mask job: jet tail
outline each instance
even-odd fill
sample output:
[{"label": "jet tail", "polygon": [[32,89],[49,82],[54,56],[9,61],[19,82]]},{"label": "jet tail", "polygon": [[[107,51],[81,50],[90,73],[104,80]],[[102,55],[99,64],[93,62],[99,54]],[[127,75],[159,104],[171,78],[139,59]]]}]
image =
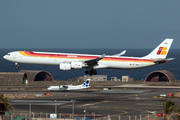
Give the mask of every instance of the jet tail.
[{"label": "jet tail", "polygon": [[90,82],[90,79],[87,79],[82,85],[82,87],[87,88],[91,86],[89,86]]},{"label": "jet tail", "polygon": [[143,59],[155,59],[153,60],[160,59],[165,59],[167,55],[173,41],[173,39],[165,39],[161,44],[154,49],[151,53],[146,56],[143,57]]}]

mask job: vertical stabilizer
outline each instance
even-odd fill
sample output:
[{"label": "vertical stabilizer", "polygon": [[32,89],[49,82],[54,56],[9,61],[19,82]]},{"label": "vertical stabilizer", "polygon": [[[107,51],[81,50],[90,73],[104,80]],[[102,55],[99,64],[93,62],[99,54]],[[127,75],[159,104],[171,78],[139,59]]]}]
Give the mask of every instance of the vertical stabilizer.
[{"label": "vertical stabilizer", "polygon": [[91,86],[89,86],[90,82],[90,79],[88,79],[82,84],[82,88],[87,88]]},{"label": "vertical stabilizer", "polygon": [[154,49],[151,53],[144,57],[142,58],[145,59],[165,59],[167,55],[173,41],[173,39],[165,39],[159,46]]}]

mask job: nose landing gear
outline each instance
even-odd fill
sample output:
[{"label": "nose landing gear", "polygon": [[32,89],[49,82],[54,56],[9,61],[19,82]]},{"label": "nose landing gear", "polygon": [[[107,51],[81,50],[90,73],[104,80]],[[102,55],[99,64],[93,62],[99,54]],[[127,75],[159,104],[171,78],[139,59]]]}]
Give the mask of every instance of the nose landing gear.
[{"label": "nose landing gear", "polygon": [[89,74],[90,76],[98,74],[97,73],[97,71],[93,69],[85,71],[85,74]]},{"label": "nose landing gear", "polygon": [[19,69],[19,64],[17,63],[15,63],[16,67],[16,69]]}]

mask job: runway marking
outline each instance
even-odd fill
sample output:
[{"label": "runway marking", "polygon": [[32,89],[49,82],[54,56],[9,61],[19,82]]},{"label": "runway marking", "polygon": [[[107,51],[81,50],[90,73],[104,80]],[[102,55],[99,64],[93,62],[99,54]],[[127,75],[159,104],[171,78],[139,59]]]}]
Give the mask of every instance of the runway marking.
[{"label": "runway marking", "polygon": [[151,111],[145,110],[148,112],[152,114],[156,114],[158,112],[156,111]]},{"label": "runway marking", "polygon": [[31,105],[29,104],[34,105],[55,105],[55,104],[59,105],[63,105],[69,103],[71,103],[71,101],[58,101],[54,102],[56,101],[52,101],[38,100],[10,100],[12,104],[17,105]]},{"label": "runway marking", "polygon": [[160,107],[164,106],[160,104],[148,103],[137,103],[134,105],[143,105],[148,106],[146,105],[153,106],[162,106]]},{"label": "runway marking", "polygon": [[82,107],[94,105],[104,103],[111,102],[109,101],[103,101],[101,102],[97,102],[93,104],[86,104],[78,106],[76,107]]},{"label": "runway marking", "polygon": [[122,85],[112,86],[110,87],[124,88],[122,87],[129,88],[167,88],[165,89],[170,88],[175,88],[173,89],[178,88],[180,88],[178,85],[178,87],[176,86],[149,86],[149,84],[126,84]]}]

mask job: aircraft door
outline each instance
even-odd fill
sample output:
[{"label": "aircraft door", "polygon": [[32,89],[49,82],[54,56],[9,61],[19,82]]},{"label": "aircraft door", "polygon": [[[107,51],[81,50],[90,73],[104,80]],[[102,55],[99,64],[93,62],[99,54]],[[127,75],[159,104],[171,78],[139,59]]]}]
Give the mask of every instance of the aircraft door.
[{"label": "aircraft door", "polygon": [[142,66],[143,64],[143,59],[139,59],[139,66]]},{"label": "aircraft door", "polygon": [[57,55],[54,55],[53,61],[57,61]]}]

